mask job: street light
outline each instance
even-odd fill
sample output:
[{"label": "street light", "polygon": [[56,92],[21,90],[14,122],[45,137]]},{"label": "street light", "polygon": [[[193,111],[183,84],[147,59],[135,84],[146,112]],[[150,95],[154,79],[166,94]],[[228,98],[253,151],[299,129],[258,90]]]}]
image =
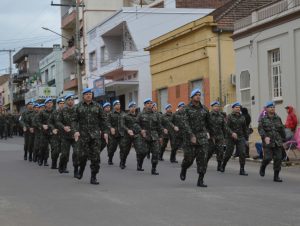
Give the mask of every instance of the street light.
[{"label": "street light", "polygon": [[68,38],[50,29],[46,27],[40,27],[43,29],[47,31],[49,31],[64,38],[67,40],[70,40],[70,38]]}]

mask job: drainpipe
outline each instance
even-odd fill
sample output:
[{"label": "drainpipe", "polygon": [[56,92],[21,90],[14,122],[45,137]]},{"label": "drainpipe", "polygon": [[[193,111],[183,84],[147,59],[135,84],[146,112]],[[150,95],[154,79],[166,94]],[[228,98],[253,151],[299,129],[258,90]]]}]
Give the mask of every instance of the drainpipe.
[{"label": "drainpipe", "polygon": [[219,81],[219,100],[222,107],[223,102],[222,97],[222,73],[221,56],[221,39],[220,41],[221,37],[222,29],[217,29],[218,37],[218,65]]}]

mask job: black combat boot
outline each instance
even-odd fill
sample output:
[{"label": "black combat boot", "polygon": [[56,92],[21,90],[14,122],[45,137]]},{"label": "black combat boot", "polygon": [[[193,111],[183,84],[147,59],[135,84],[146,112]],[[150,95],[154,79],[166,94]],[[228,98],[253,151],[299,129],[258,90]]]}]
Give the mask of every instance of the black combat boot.
[{"label": "black combat boot", "polygon": [[44,161],[44,166],[49,166],[48,161],[47,163],[47,159],[45,160]]},{"label": "black combat boot", "polygon": [[37,162],[37,158],[36,154],[33,154],[33,162]]},{"label": "black combat boot", "polygon": [[170,158],[170,162],[173,163],[178,163],[178,161],[176,159],[176,150],[172,150],[171,153]]},{"label": "black combat boot", "polygon": [[248,175],[244,169],[244,166],[241,166],[240,169],[240,173],[239,174],[243,176],[248,176]]},{"label": "black combat boot", "polygon": [[137,162],[137,171],[144,171],[144,169],[142,167],[143,163],[143,159],[138,159]]},{"label": "black combat boot", "polygon": [[150,151],[148,152],[146,157],[148,158],[146,159],[150,159]]},{"label": "black combat boot", "polygon": [[261,164],[259,173],[261,177],[264,177],[265,176],[265,172],[266,166],[265,164]]},{"label": "black combat boot", "polygon": [[80,180],[81,179],[82,179],[85,168],[85,165],[81,165],[79,168],[79,172],[76,176],[76,178]]},{"label": "black combat boot", "polygon": [[32,162],[32,153],[29,153],[29,162]]},{"label": "black combat boot", "polygon": [[274,171],[274,182],[283,182],[283,181],[279,176],[279,171]]},{"label": "black combat boot", "polygon": [[74,178],[76,178],[78,174],[78,166],[74,166]]},{"label": "black combat boot", "polygon": [[38,161],[38,165],[41,166],[43,165],[43,160],[40,158]]},{"label": "black combat boot", "polygon": [[51,169],[58,169],[57,166],[57,161],[55,161],[53,160],[51,165]]},{"label": "black combat boot", "polygon": [[224,173],[225,171],[226,166],[227,162],[223,161],[221,165],[220,172]]},{"label": "black combat boot", "polygon": [[205,185],[203,179],[204,178],[204,174],[200,173],[198,179],[197,186],[200,187],[207,187],[206,183]]},{"label": "black combat boot", "polygon": [[156,169],[157,163],[152,163],[152,167],[151,174],[154,175],[159,175],[159,174]]},{"label": "black combat boot", "polygon": [[24,156],[24,160],[27,160],[27,151],[25,151]]},{"label": "black combat boot", "polygon": [[217,164],[217,171],[221,171],[222,167],[221,165],[221,161],[218,161]]},{"label": "black combat boot", "polygon": [[122,159],[122,161],[120,161],[120,165],[119,165],[121,169],[125,169],[126,167],[125,163]]},{"label": "black combat boot", "polygon": [[96,173],[91,173],[91,176],[90,183],[94,185],[99,185],[99,181],[98,183],[96,176]]},{"label": "black combat boot", "polygon": [[181,170],[180,174],[180,178],[183,182],[186,178],[187,169],[186,169],[182,167]]},{"label": "black combat boot", "polygon": [[113,165],[113,157],[111,156],[109,156],[108,163],[108,165]]}]

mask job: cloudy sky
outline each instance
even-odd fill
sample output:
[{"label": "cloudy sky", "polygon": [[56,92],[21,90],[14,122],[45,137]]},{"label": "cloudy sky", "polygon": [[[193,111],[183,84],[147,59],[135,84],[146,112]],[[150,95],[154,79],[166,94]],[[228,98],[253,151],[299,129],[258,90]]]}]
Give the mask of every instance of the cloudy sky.
[{"label": "cloudy sky", "polygon": [[[51,46],[56,43],[61,44],[60,37],[48,31],[41,29],[41,27],[46,27],[60,33],[60,8],[58,7],[51,6],[51,0],[18,0],[14,1],[10,0],[1,0],[0,15],[0,50],[5,49],[14,49],[17,51],[24,47],[38,47],[42,46],[47,47]],[[0,52],[0,75],[3,74],[8,73],[9,61],[8,53]],[[54,0],[53,3],[59,3],[59,0]],[[15,68],[13,64],[13,69]]]}]

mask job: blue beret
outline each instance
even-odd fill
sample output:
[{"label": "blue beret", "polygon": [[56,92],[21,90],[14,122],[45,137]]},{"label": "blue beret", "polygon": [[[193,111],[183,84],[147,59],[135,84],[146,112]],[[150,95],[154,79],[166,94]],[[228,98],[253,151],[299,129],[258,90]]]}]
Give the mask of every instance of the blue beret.
[{"label": "blue beret", "polygon": [[186,106],[185,105],[185,103],[183,102],[179,102],[177,106],[178,107]]},{"label": "blue beret", "polygon": [[157,103],[155,101],[152,105],[152,107],[156,107],[157,105]]},{"label": "blue beret", "polygon": [[44,107],[46,105],[44,104],[39,104],[39,107]]},{"label": "blue beret", "polygon": [[74,95],[73,94],[69,94],[65,96],[65,100],[72,98],[74,98]]},{"label": "blue beret", "polygon": [[198,93],[202,94],[201,93],[201,90],[198,88],[195,89],[191,92],[190,97],[191,98],[197,94]]},{"label": "blue beret", "polygon": [[110,106],[112,105],[108,102],[107,102],[103,104],[103,108],[108,107],[106,106]]},{"label": "blue beret", "polygon": [[92,88],[85,88],[82,92],[82,94],[91,93],[92,93]]},{"label": "blue beret", "polygon": [[213,101],[210,105],[210,106],[219,105],[220,107],[220,102],[218,101]]},{"label": "blue beret", "polygon": [[149,103],[147,102],[152,102],[152,99],[151,98],[147,98],[144,100],[144,104]]},{"label": "blue beret", "polygon": [[237,106],[241,107],[241,106],[240,102],[236,102],[232,104],[232,108],[237,107]]},{"label": "blue beret", "polygon": [[39,104],[38,103],[34,103],[33,107],[39,107]]},{"label": "blue beret", "polygon": [[135,105],[137,104],[133,101],[132,101],[128,104],[128,108],[130,108]]},{"label": "blue beret", "polygon": [[44,102],[44,104],[47,104],[48,102],[52,102],[52,99],[51,98],[47,98]]},{"label": "blue beret", "polygon": [[270,101],[266,102],[265,106],[266,108],[270,107],[274,107],[275,105],[273,101]]},{"label": "blue beret", "polygon": [[58,98],[56,102],[58,103],[66,101],[62,98]]},{"label": "blue beret", "polygon": [[115,100],[113,103],[113,106],[117,105],[115,104],[120,104],[120,101],[119,100]]},{"label": "blue beret", "polygon": [[166,104],[165,106],[165,110],[166,110],[171,107],[173,106],[170,104]]}]

